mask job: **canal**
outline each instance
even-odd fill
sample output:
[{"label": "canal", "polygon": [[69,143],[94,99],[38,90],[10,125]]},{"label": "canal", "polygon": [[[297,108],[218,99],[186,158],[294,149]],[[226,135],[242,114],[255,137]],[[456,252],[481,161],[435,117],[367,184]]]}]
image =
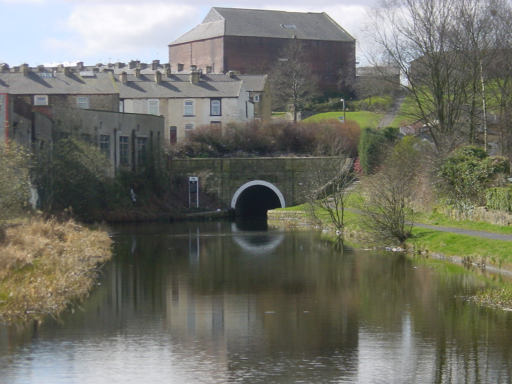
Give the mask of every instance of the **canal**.
[{"label": "canal", "polygon": [[510,383],[512,379],[512,313],[479,307],[467,300],[482,284],[482,280],[460,268],[440,263],[413,261],[401,254],[376,251],[337,251],[316,232],[285,232],[261,229],[253,230],[227,222],[148,224],[116,227],[113,231],[115,258],[104,268],[97,287],[86,301],[56,320],[50,319],[38,328],[0,327],[0,383],[232,383]]}]

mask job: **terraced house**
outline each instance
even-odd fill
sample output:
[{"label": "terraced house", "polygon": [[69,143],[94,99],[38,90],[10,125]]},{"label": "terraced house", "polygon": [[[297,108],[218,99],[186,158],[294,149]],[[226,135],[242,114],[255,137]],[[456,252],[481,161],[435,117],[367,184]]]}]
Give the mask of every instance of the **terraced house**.
[{"label": "terraced house", "polygon": [[156,64],[142,71],[140,63],[132,68],[123,65],[100,67],[84,67],[79,63],[78,67],[32,68],[26,65],[11,69],[4,65],[0,70],[0,118],[3,123],[0,129],[1,140],[13,139],[36,150],[44,148],[59,136],[75,135],[98,146],[111,161],[113,175],[118,168],[135,169],[141,165],[147,151],[151,148],[159,148],[183,140],[199,126],[222,127],[231,122],[246,122],[256,119],[270,119],[270,101],[266,75],[238,75],[234,73],[205,75],[194,69],[188,74],[174,74]]},{"label": "terraced house", "polygon": [[164,116],[166,131],[165,135],[166,139],[171,144],[181,141],[197,128],[203,126],[216,127],[222,129],[226,124],[234,122],[246,122],[256,119],[270,119],[271,107],[266,75],[238,75],[232,72],[225,74],[204,74],[194,69],[189,74],[173,74],[168,71],[164,73],[157,70],[151,73],[142,73],[136,70],[132,73],[122,72],[117,76],[116,85],[119,90],[121,110],[125,112],[144,113]]}]

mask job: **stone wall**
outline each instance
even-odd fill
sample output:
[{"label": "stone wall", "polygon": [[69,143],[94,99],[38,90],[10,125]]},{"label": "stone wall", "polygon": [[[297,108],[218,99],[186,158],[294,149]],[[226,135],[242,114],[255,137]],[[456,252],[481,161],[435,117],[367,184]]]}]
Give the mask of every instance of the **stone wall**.
[{"label": "stone wall", "polygon": [[174,159],[170,161],[171,173],[174,177],[180,177],[199,176],[200,191],[216,197],[224,209],[230,208],[231,201],[236,191],[246,183],[256,180],[261,180],[272,184],[280,190],[284,197],[286,206],[304,203],[308,193],[324,184],[333,177],[334,173],[343,159],[332,157],[315,157],[293,158],[254,158],[204,159]]}]

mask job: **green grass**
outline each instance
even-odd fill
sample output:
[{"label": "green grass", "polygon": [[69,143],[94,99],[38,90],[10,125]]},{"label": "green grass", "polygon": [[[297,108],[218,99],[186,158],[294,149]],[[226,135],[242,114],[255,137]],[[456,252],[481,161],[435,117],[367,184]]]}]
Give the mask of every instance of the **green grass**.
[{"label": "green grass", "polygon": [[417,106],[412,96],[406,96],[401,106],[399,111],[390,126],[397,128],[405,124],[409,124],[415,122],[417,119]]},{"label": "green grass", "polygon": [[432,252],[440,253],[447,256],[455,256],[468,257],[479,260],[484,259],[488,263],[498,266],[512,266],[512,242],[497,240],[493,240],[465,235],[442,232],[417,227],[413,229],[413,237],[406,241],[422,249]]},{"label": "green grass", "polygon": [[368,110],[373,111],[385,111],[390,109],[393,104],[393,97],[389,95],[383,96],[374,96],[366,98],[361,100],[353,101],[352,104],[356,109]]},{"label": "green grass", "polygon": [[504,226],[492,224],[485,222],[478,222],[467,220],[463,220],[461,221],[453,219],[443,214],[436,212],[432,212],[430,213],[418,213],[416,217],[416,221],[422,223],[434,225],[452,227],[471,230],[484,231],[488,232],[509,235],[507,234],[512,234],[512,226]]},{"label": "green grass", "polygon": [[[378,113],[366,111],[359,111],[357,112],[346,112],[346,119],[354,121],[362,128],[370,127],[371,128],[377,128],[379,123],[383,116],[383,113]],[[337,120],[339,116],[343,116],[343,111],[336,111],[334,112],[327,112],[318,114],[311,116],[304,120],[306,122],[319,122],[325,120],[335,119]]]}]

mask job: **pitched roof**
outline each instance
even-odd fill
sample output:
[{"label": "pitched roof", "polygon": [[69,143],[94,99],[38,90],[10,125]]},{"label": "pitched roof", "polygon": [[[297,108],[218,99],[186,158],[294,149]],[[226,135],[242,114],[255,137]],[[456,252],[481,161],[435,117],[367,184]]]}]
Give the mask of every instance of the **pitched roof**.
[{"label": "pitched roof", "polygon": [[295,37],[299,39],[310,40],[344,41],[353,42],[354,38],[325,13],[307,13],[249,9],[213,7],[200,25],[197,26],[174,41],[171,45],[223,36],[245,36],[256,37],[289,38]]},{"label": "pitched roof", "polygon": [[34,72],[30,71],[25,75],[19,72],[0,73],[0,92],[23,95],[25,94],[114,94],[118,91],[114,88],[112,75],[109,73],[97,73],[92,77],[83,77],[75,73],[63,74],[65,73],[41,72]]},{"label": "pitched roof", "polygon": [[153,76],[148,76],[142,75],[138,78],[132,75],[127,75],[127,82],[123,83],[116,79],[116,86],[118,87],[121,99],[140,98],[199,98],[222,97],[239,97],[242,81],[229,81],[227,76],[223,75],[218,80],[207,77],[203,77],[198,83],[194,84],[189,81],[189,75],[174,75],[169,79],[162,78],[162,80],[158,85],[154,80]]}]

